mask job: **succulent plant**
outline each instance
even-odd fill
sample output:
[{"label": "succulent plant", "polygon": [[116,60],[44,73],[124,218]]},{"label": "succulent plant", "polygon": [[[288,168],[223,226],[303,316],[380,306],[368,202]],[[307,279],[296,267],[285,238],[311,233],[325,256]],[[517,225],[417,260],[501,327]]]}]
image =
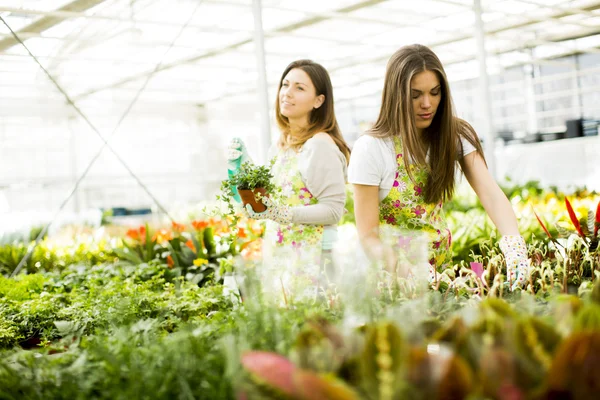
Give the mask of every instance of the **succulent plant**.
[{"label": "succulent plant", "polygon": [[600,331],[574,333],[561,344],[557,351],[546,379],[547,389],[546,398],[566,398],[576,400],[593,399],[597,398],[600,391]]}]

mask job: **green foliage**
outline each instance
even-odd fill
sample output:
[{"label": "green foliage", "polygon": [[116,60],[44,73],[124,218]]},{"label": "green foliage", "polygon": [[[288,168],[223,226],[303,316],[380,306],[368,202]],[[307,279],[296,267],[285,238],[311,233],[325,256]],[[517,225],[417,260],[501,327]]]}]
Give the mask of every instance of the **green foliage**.
[{"label": "green foliage", "polygon": [[[302,383],[302,398],[313,398],[360,399],[413,398],[503,398],[499,390],[509,388],[516,398],[540,398],[557,381],[563,394],[582,384],[572,384],[589,369],[576,354],[585,354],[586,362],[593,361],[593,352],[560,350],[567,344],[577,349],[597,348],[600,323],[600,254],[574,235],[560,247],[546,239],[537,221],[524,229],[532,265],[528,291],[508,292],[504,284],[504,259],[498,248],[495,230],[480,207],[467,207],[465,201],[448,210],[454,238],[457,267],[443,271],[448,279],[437,289],[416,295],[400,287],[392,294],[370,299],[368,307],[343,309],[351,300],[340,294],[338,309],[325,304],[296,302],[286,309],[264,302],[257,279],[246,277],[243,302],[235,308],[218,283],[221,271],[233,266],[233,257],[239,253],[234,231],[205,221],[197,221],[192,232],[175,223],[172,231],[136,231],[117,242],[116,250],[104,242],[76,242],[70,247],[53,247],[47,239],[40,243],[23,274],[13,279],[0,276],[0,399],[173,399],[233,399],[238,385],[246,376],[240,368],[240,355],[246,350],[272,351],[290,359],[302,370],[293,378]],[[25,242],[0,247],[0,264],[3,274],[9,275],[27,250]],[[541,195],[535,183],[528,187],[514,188],[509,196],[532,199]],[[244,385],[270,399],[268,383],[252,381]],[[472,260],[483,263],[484,277],[474,277],[467,263]],[[573,365],[579,365],[581,373],[570,373]]]},{"label": "green foliage", "polygon": [[229,186],[244,190],[253,190],[257,188],[264,188],[268,192],[274,191],[275,187],[272,182],[273,176],[271,173],[271,166],[267,166],[255,165],[250,162],[245,162],[237,172],[228,180]]},{"label": "green foliage", "polygon": [[277,192],[277,188],[272,181],[273,177],[271,170],[275,160],[272,160],[270,165],[261,166],[248,162],[243,163],[238,171],[227,179],[221,182],[220,194],[217,196],[217,200],[221,200],[225,205],[227,210],[226,215],[234,217],[234,227],[238,220],[236,216],[235,208],[232,202],[234,195],[233,189],[236,188],[239,190],[253,190],[259,188],[264,188],[266,192],[273,198]]},{"label": "green foliage", "polygon": [[224,379],[225,361],[221,354],[221,346],[218,340],[222,334],[218,325],[204,324],[187,328],[165,337],[154,320],[141,320],[127,326],[121,327],[110,333],[60,342],[61,354],[51,355],[56,350],[51,348],[39,351],[14,351],[6,353],[0,363],[0,398],[5,399],[193,399],[233,399],[230,380]]},{"label": "green foliage", "polygon": [[[38,243],[23,269],[25,272],[32,273],[43,271],[59,270],[73,264],[78,264],[95,265],[99,263],[114,261],[116,256],[109,244],[104,241],[93,242],[89,243],[83,242],[76,242],[68,249],[52,246],[45,240]],[[29,245],[21,242],[17,242],[0,246],[0,274],[5,275],[9,275],[15,270],[19,263],[27,253]]]},{"label": "green foliage", "polygon": [[38,274],[19,277],[16,281],[6,278],[0,278],[0,319],[4,322],[0,327],[0,349],[16,345],[25,338],[39,338],[43,340],[54,340],[61,336],[55,321],[67,321],[79,329],[81,334],[90,334],[97,331],[109,331],[115,326],[132,323],[140,319],[157,319],[158,326],[166,332],[172,332],[181,324],[204,319],[208,314],[230,308],[230,301],[222,296],[222,286],[208,286],[203,288],[179,278],[168,283],[164,277],[164,268],[154,265],[143,264],[132,268],[104,265],[90,269],[73,267],[61,273],[42,275]]}]

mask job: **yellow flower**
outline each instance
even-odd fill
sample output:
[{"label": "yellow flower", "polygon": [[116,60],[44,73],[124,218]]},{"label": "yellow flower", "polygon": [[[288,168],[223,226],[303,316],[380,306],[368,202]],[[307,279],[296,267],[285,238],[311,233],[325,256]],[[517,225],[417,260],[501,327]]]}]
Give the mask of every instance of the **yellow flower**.
[{"label": "yellow flower", "polygon": [[199,258],[197,260],[196,258],[193,262],[195,266],[201,266],[209,263],[207,259]]}]

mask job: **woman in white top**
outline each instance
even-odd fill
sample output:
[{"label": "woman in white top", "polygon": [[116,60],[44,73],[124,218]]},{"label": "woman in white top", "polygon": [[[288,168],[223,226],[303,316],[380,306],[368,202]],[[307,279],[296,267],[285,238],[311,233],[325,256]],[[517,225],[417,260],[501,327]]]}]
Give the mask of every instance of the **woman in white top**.
[{"label": "woman in white top", "polygon": [[[337,225],[343,215],[346,196],[345,187],[350,150],[342,136],[335,116],[332,86],[328,72],[321,65],[309,60],[300,60],[291,63],[284,71],[280,80],[275,108],[277,122],[281,132],[278,143],[270,152],[270,158],[275,157],[273,168],[274,183],[282,189],[282,199],[279,203],[267,198],[263,200],[268,209],[261,213],[254,212],[251,207],[245,208],[252,219],[269,219],[265,234],[266,256],[274,255],[281,259],[301,259],[307,270],[322,265],[321,253],[330,251],[337,236]],[[229,160],[238,163],[247,156],[242,142],[238,140],[232,144],[233,150]],[[314,270],[308,275],[315,276]]]},{"label": "woman in white top", "polygon": [[451,233],[446,224],[442,211],[443,202],[451,199],[454,190],[457,161],[470,184],[502,236],[499,244],[507,262],[509,282],[512,288],[522,285],[527,277],[528,269],[527,251],[523,237],[519,233],[516,217],[508,200],[488,171],[483,152],[476,133],[468,123],[454,115],[450,90],[444,69],[438,57],[427,47],[419,45],[401,47],[388,62],[379,117],[373,127],[354,144],[349,169],[349,182],[353,184],[357,230],[364,248],[371,255],[383,256],[389,267],[395,268],[397,257],[395,251],[383,246],[379,234],[379,224],[388,224],[409,230],[418,230],[426,233],[431,242],[429,254],[430,278],[436,280],[436,274],[451,263]]}]

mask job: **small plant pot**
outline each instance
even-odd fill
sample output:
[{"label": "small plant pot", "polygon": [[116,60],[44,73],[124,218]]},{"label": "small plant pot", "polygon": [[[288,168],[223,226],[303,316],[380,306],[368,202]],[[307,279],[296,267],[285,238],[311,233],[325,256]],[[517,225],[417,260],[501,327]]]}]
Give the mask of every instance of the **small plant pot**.
[{"label": "small plant pot", "polygon": [[259,194],[263,197],[269,197],[264,188],[257,188],[253,190],[241,189],[238,188],[238,192],[242,201],[243,205],[250,204],[254,212],[262,212],[266,210],[266,206],[262,202],[261,200],[257,200],[257,194]]}]

